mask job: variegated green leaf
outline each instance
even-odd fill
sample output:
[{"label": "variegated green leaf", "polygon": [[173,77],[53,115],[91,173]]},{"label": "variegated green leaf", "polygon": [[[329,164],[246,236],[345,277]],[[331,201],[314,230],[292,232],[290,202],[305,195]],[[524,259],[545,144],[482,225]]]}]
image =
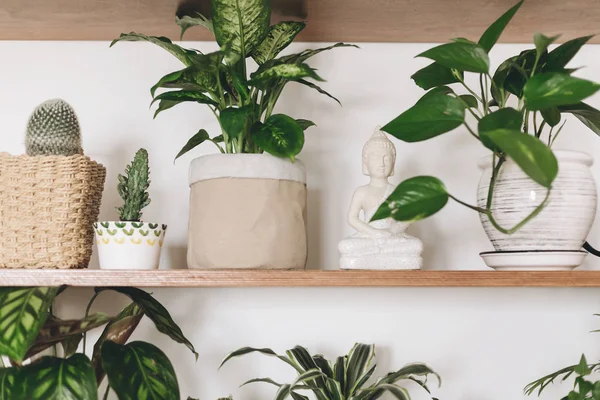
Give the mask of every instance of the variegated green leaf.
[{"label": "variegated green leaf", "polygon": [[388,392],[394,396],[398,400],[411,400],[410,395],[406,389],[397,385],[391,384],[379,384],[373,389],[368,397],[366,397],[366,400],[374,400],[380,397],[386,392]]},{"label": "variegated green leaf", "polygon": [[51,357],[43,357],[40,361],[23,367],[16,376],[15,386],[20,394],[13,399],[42,400],[97,400],[98,391],[92,367],[88,358],[82,354],[77,354],[67,359]]},{"label": "variegated green leaf", "polygon": [[137,304],[142,309],[146,316],[153,321],[158,331],[165,334],[175,341],[183,344],[195,354],[196,358],[198,357],[194,347],[184,335],[179,326],[173,320],[170,314],[165,307],[148,293],[139,289],[131,287],[111,287],[107,288],[96,288],[95,291],[99,292],[107,290],[111,290],[116,291],[127,296]]},{"label": "variegated green leaf", "polygon": [[267,63],[262,66],[255,72],[250,75],[251,79],[248,84],[261,88],[267,88],[274,80],[282,79],[286,81],[297,81],[304,78],[311,78],[318,81],[324,81],[308,64],[300,63],[290,63],[284,64],[272,63]]},{"label": "variegated green leaf", "polygon": [[291,390],[293,390],[302,384],[306,382],[310,384],[310,383],[319,379],[323,379],[327,376],[317,368],[308,370],[303,373],[298,375],[291,385]]},{"label": "variegated green leaf", "polygon": [[312,357],[314,361],[317,366],[327,377],[332,378],[334,377],[332,366],[330,362],[326,359],[322,356],[324,355],[317,354]]},{"label": "variegated green leaf", "polygon": [[107,340],[102,347],[102,365],[107,374],[110,386],[117,394],[120,400],[180,400],[179,388],[174,368],[166,355],[154,345],[145,342],[137,341],[124,346]]},{"label": "variegated green leaf", "polygon": [[282,63],[302,63],[308,59],[325,51],[328,51],[340,47],[349,47],[360,48],[356,45],[352,44],[341,43],[341,42],[330,46],[322,48],[316,49],[309,49],[296,54],[289,55],[281,57],[277,60]]},{"label": "variegated green leaf", "polygon": [[252,353],[259,353],[264,355],[276,357],[287,364],[291,366],[298,372],[302,373],[304,371],[287,357],[279,355],[271,349],[267,348],[260,348],[244,347],[230,353],[224,358],[219,367],[220,368],[227,362],[233,358],[239,357],[245,355]]},{"label": "variegated green leaf", "polygon": [[408,379],[411,377],[422,377],[426,378],[431,375],[433,375],[437,379],[439,384],[441,385],[441,377],[427,365],[422,363],[412,363],[406,365],[397,371],[390,373],[380,380],[381,383],[395,383],[399,381],[399,380]]},{"label": "variegated green leaf", "polygon": [[116,39],[111,42],[110,47],[121,41],[143,41],[152,43],[162,48],[170,53],[180,60],[184,65],[188,66],[192,65],[192,59],[197,53],[191,50],[185,49],[177,45],[172,43],[170,39],[163,37],[149,36],[132,32],[128,34],[122,34]]},{"label": "variegated green leaf", "polygon": [[244,58],[249,56],[260,44],[264,39],[268,32],[270,20],[270,9],[268,0],[212,0],[212,8],[213,12],[212,19],[215,36],[218,44],[222,46],[229,45],[233,51],[239,54]]},{"label": "variegated green leaf", "polygon": [[280,387],[283,385],[275,381],[270,378],[256,378],[247,381],[243,383],[240,387],[253,383],[267,383],[275,386]]},{"label": "variegated green leaf", "polygon": [[[208,88],[196,82],[196,80],[192,73],[194,71],[194,67],[188,67],[188,68],[170,73],[161,78],[151,89],[151,94],[154,98],[157,88],[183,89],[192,91],[205,92],[213,88],[212,83]],[[216,84],[216,78],[214,83]]]},{"label": "variegated green leaf", "polygon": [[217,103],[209,97],[204,94],[203,93],[191,90],[181,90],[179,91],[172,91],[163,93],[155,97],[151,104],[157,101],[164,100],[169,101],[173,101],[178,103],[185,102],[196,102],[202,104],[217,105]]},{"label": "variegated green leaf", "polygon": [[333,370],[334,372],[334,380],[338,382],[342,388],[342,392],[346,384],[346,357],[337,357]]},{"label": "variegated green leaf", "polygon": [[50,306],[59,288],[43,287],[35,287],[33,288],[0,288],[0,353],[20,362],[25,356],[47,318]]},{"label": "variegated green leaf", "polygon": [[345,371],[346,369],[346,380],[344,388],[344,393],[345,397],[349,397],[356,392],[357,386],[364,379],[362,379],[372,368],[371,363],[375,357],[375,346],[366,344],[356,343],[351,350],[347,357]]},{"label": "variegated green leaf", "polygon": [[201,26],[207,29],[214,34],[214,28],[212,22],[208,19],[202,15],[198,13],[195,17],[187,15],[180,18],[176,16],[176,22],[181,28],[181,32],[180,39],[182,39],[186,31],[190,28],[196,26]]},{"label": "variegated green leaf", "polygon": [[294,40],[297,34],[303,30],[306,25],[304,22],[284,21],[270,27],[266,37],[254,51],[252,56],[256,62],[260,65],[274,58]]},{"label": "variegated green leaf", "polygon": [[79,320],[62,320],[50,315],[36,337],[33,344],[29,349],[25,357],[27,359],[49,348],[55,344],[62,343],[66,340],[73,337],[79,339],[83,333],[107,324],[112,319],[103,313],[96,313]]},{"label": "variegated green leaf", "polygon": [[102,345],[107,341],[111,341],[122,345],[127,342],[141,320],[144,314],[141,308],[135,303],[131,303],[126,307],[107,325],[94,345],[92,356],[92,363],[98,385],[101,383],[105,375],[105,372],[102,366],[102,358],[101,353]]},{"label": "variegated green leaf", "polygon": [[[161,100],[158,107],[154,114],[153,118],[156,118],[158,114],[179,104],[181,103],[179,101],[175,101]],[[107,230],[109,234],[115,236],[113,235],[117,233],[115,229],[115,233],[111,233],[111,230]]]},{"label": "variegated green leaf", "polygon": [[255,123],[251,129],[252,138],[257,145],[263,150],[274,156],[288,158],[293,162],[302,149],[305,141],[304,132],[298,123],[292,118],[283,114],[276,114],[269,117],[264,124],[260,122]]},{"label": "variegated green leaf", "polygon": [[299,79],[294,82],[296,82],[313,89],[318,91],[320,93],[334,100],[339,104],[341,105],[341,102],[335,97],[317,85],[309,81],[307,81],[303,79]]}]

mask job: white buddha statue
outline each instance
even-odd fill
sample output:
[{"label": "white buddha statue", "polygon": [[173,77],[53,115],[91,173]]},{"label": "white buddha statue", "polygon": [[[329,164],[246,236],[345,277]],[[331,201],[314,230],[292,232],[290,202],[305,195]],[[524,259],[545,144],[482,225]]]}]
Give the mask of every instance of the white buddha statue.
[{"label": "white buddha statue", "polygon": [[[362,169],[364,174],[370,177],[369,184],[357,188],[352,199],[348,216],[348,224],[356,230],[355,234],[342,240],[339,244],[339,250],[341,254],[340,269],[389,269],[393,270],[420,269],[422,265],[421,254],[424,246],[420,240],[405,233],[410,223],[396,221],[392,218],[369,222],[376,211],[396,187],[388,182],[388,178],[394,174],[396,151],[394,144],[388,139],[385,133],[377,129],[364,146],[362,154]],[[364,220],[360,219],[361,210]]]}]

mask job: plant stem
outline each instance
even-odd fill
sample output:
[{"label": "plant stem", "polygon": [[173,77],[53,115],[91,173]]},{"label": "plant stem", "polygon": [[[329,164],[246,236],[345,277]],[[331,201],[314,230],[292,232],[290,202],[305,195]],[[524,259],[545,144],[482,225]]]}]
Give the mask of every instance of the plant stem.
[{"label": "plant stem", "polygon": [[493,168],[492,175],[489,186],[486,204],[486,208],[489,210],[492,204],[493,194],[498,174],[502,165],[505,161],[505,156],[500,156],[497,165],[495,162],[496,155],[494,155],[493,158],[494,167]]},{"label": "plant stem", "polygon": [[481,116],[477,115],[473,110],[471,107],[469,107],[468,103],[459,96],[458,95],[454,97],[461,101],[465,106],[465,107],[478,121],[481,120]]},{"label": "plant stem", "polygon": [[107,400],[108,398],[109,393],[110,389],[110,384],[107,383],[107,387],[103,397],[103,400]]},{"label": "plant stem", "polygon": [[533,121],[534,135],[536,135],[536,137],[540,137],[537,134],[538,130],[537,121],[536,115],[537,117],[537,113],[535,110],[533,113]]},{"label": "plant stem", "polygon": [[553,143],[552,136],[553,131],[554,127],[551,127],[549,132],[548,141],[548,147],[551,147],[552,143]]},{"label": "plant stem", "polygon": [[528,110],[526,110],[524,114],[523,129],[526,134],[528,134],[529,124],[529,115],[530,111]]},{"label": "plant stem", "polygon": [[479,141],[480,141],[480,139],[479,137],[469,125],[465,122],[464,123],[464,124],[467,129],[471,135]]},{"label": "plant stem", "polygon": [[480,74],[479,77],[480,87],[482,99],[482,103],[484,112],[485,115],[489,114],[489,108],[488,108],[486,92],[484,86],[484,82],[483,80],[484,74]]},{"label": "plant stem", "polygon": [[[85,315],[86,319],[89,315],[90,310],[93,303],[99,295],[102,292],[98,292],[94,294],[94,295],[90,300],[86,308]],[[84,332],[83,337],[83,354],[86,354],[87,334],[87,332]]]},{"label": "plant stem", "polygon": [[490,222],[496,229],[502,233],[509,235],[517,231],[521,228],[532,219],[536,217],[544,208],[548,200],[550,195],[551,189],[548,189],[545,197],[542,203],[535,208],[528,216],[512,228],[508,229],[501,227],[498,223],[494,218],[490,209],[486,214]]},{"label": "plant stem", "polygon": [[476,211],[480,213],[487,214],[488,212],[488,210],[478,207],[471,205],[460,200],[450,194],[448,194],[449,197],[458,203],[466,207]]},{"label": "plant stem", "polygon": [[483,104],[484,102],[482,98],[475,92],[469,87],[466,84],[462,78],[459,77],[461,76],[456,76],[459,81],[466,90],[472,95],[481,103]]},{"label": "plant stem", "polygon": [[554,137],[550,143],[549,147],[551,147],[558,136],[562,130],[565,125],[566,121],[565,120],[558,130],[554,136]]},{"label": "plant stem", "polygon": [[542,133],[543,133],[543,128],[545,127],[546,123],[547,122],[543,121],[542,122],[540,125],[539,129],[536,134],[536,137],[540,138]]}]

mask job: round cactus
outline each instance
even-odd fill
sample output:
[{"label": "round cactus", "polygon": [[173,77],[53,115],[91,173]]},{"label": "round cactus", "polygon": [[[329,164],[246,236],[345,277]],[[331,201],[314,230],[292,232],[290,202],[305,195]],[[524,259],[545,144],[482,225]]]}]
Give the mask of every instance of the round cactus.
[{"label": "round cactus", "polygon": [[46,155],[58,155],[69,156],[79,154],[83,154],[81,143],[81,133],[79,123],[76,115],[73,109],[68,103],[61,99],[55,99],[46,101],[38,106],[34,111],[31,116],[28,123],[26,137],[26,151],[29,156]]}]

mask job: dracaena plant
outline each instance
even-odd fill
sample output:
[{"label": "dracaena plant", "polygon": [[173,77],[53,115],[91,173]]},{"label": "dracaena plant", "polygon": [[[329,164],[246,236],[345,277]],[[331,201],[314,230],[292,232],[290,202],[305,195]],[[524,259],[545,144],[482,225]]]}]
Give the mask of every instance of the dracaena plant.
[{"label": "dracaena plant", "polygon": [[[123,34],[110,45],[120,41],[145,41],[153,43],[168,51],[180,60],[186,67],[162,77],[150,90],[154,101],[159,103],[155,116],[161,112],[183,102],[193,102],[207,105],[219,121],[221,133],[211,135],[203,128],[193,135],[178,154],[177,158],[206,141],[214,143],[222,153],[268,153],[293,160],[305,144],[304,130],[316,124],[308,120],[298,119],[282,114],[273,114],[275,106],[287,83],[296,82],[339,101],[313,82],[324,80],[305,62],[310,58],[324,51],[349,45],[340,42],[331,46],[276,58],[306,26],[303,22],[283,22],[270,26],[271,11],[269,0],[212,0],[212,20],[201,15],[184,17],[176,20],[182,28],[182,37],[186,30],[193,26],[202,26],[212,32],[222,49],[206,55],[195,49],[186,49],[172,43],[168,38],[148,36],[136,33]],[[250,74],[248,62],[251,57],[259,67]],[[158,88],[181,89],[174,91],[167,91],[157,95]]]},{"label": "dracaena plant", "polygon": [[[416,84],[427,91],[415,105],[384,126],[383,130],[406,142],[418,142],[431,139],[461,127],[493,154],[493,170],[485,207],[477,207],[463,202],[451,195],[439,179],[431,176],[418,176],[402,182],[377,211],[372,220],[390,217],[402,221],[422,219],[438,212],[452,199],[486,216],[496,229],[507,234],[515,232],[540,212],[546,204],[558,171],[558,163],[550,147],[564,126],[561,122],[563,114],[573,114],[596,134],[600,134],[600,111],[581,101],[600,89],[597,83],[571,76],[575,70],[566,66],[591,36],[570,40],[549,52],[549,47],[559,36],[549,37],[539,34],[534,35],[534,47],[504,61],[492,75],[490,69],[489,53],[514,15],[522,5],[522,0],[505,13],[488,28],[477,42],[460,37],[417,55],[434,61],[411,76]],[[529,178],[546,188],[546,197],[524,220],[511,227],[499,226],[491,210],[495,183],[503,165],[510,157]],[[464,78],[467,73],[476,74],[479,88],[471,88]]]},{"label": "dracaena plant", "polygon": [[[153,399],[180,400],[179,388],[174,368],[165,354],[154,345],[141,341],[127,342],[144,315],[154,322],[157,329],[175,341],[184,344],[197,356],[193,346],[185,337],[166,309],[148,293],[134,288],[97,288],[83,318],[74,320],[61,320],[51,312],[51,305],[64,288],[46,287],[27,288],[0,288],[0,356],[10,360],[11,366],[0,367],[0,399],[14,399],[43,400],[54,399],[93,400],[98,399],[98,389],[104,378],[108,376],[108,384],[104,396],[105,400],[111,388],[121,400]],[[129,297],[133,301],[113,318],[103,313],[89,314],[90,307],[97,296],[108,290],[117,292]],[[94,345],[89,358],[86,352],[86,332],[103,326],[104,330]],[[82,352],[76,352],[83,340]],[[45,354],[52,350],[52,355]]]},{"label": "dracaena plant", "polygon": [[317,400],[375,400],[388,393],[398,400],[410,400],[409,391],[399,383],[410,381],[416,383],[429,393],[427,379],[433,375],[441,384],[440,376],[423,363],[416,363],[408,364],[396,371],[379,378],[373,383],[369,383],[376,369],[375,346],[357,343],[346,356],[337,357],[335,361],[329,361],[319,354],[312,356],[306,348],[298,346],[286,351],[286,355],[278,355],[272,350],[246,347],[235,351],[226,356],[221,366],[231,359],[251,353],[258,353],[278,358],[296,371],[297,376],[291,383],[279,383],[269,378],[260,378],[252,379],[243,384],[258,383],[266,383],[278,387],[274,400],[283,400],[290,397],[294,400],[308,400],[305,394],[312,393]]}]

